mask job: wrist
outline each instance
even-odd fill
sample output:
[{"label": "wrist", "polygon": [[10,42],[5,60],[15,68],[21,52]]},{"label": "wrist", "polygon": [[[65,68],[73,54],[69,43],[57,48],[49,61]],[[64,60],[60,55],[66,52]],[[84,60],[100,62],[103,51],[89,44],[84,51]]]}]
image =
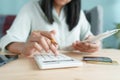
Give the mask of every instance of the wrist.
[{"label": "wrist", "polygon": [[13,43],[8,44],[8,46],[6,46],[6,49],[11,52],[17,54],[22,54],[24,50],[25,43],[23,42],[18,42],[20,43],[16,42],[11,42]]},{"label": "wrist", "polygon": [[17,49],[19,50],[17,52],[21,54],[24,54],[25,48],[25,43],[21,43],[18,45],[20,45]]}]

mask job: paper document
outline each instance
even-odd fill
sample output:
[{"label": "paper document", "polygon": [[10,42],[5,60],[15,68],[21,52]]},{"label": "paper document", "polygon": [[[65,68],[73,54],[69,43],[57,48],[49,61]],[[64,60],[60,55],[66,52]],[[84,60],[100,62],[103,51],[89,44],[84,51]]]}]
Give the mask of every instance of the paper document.
[{"label": "paper document", "polygon": [[85,40],[84,43],[85,41],[92,42],[93,43],[97,41],[102,40],[118,32],[119,30],[120,32],[120,29],[116,29],[108,31],[107,31],[98,35],[94,37],[89,40]]}]

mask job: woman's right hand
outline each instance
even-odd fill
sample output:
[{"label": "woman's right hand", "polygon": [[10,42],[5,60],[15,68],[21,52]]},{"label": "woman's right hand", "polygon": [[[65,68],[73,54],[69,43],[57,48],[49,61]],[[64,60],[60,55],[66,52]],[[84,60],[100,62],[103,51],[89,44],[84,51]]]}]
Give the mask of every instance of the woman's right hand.
[{"label": "woman's right hand", "polygon": [[37,53],[37,54],[44,50],[44,51],[48,52],[52,51],[56,56],[58,54],[57,47],[58,49],[58,45],[51,43],[51,39],[54,39],[55,41],[54,34],[55,36],[55,31],[53,30],[49,32],[47,31],[33,31],[29,37],[26,43],[25,42],[23,49],[22,47],[22,52],[21,53],[26,55],[29,56],[33,55]]}]

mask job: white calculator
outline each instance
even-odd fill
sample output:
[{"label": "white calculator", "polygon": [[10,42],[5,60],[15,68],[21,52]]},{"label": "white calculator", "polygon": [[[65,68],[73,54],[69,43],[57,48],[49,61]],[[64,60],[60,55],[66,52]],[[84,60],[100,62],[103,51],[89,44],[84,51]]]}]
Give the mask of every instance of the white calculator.
[{"label": "white calculator", "polygon": [[60,53],[56,56],[52,53],[43,53],[41,54],[35,55],[34,58],[37,64],[40,69],[48,69],[59,68],[74,67],[78,67],[83,65],[83,62],[79,60],[75,59],[61,53]]}]

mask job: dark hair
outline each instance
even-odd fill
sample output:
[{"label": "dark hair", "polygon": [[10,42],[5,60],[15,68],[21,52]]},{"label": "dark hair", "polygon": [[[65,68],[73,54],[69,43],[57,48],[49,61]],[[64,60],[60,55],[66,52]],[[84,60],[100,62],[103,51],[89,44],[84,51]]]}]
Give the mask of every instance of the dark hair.
[{"label": "dark hair", "polygon": [[[65,6],[65,7],[64,11],[65,9],[66,19],[66,23],[68,24],[70,32],[76,25],[77,25],[79,20],[80,14],[81,4],[81,0],[72,0],[71,2],[66,5]],[[53,5],[53,0],[42,0],[41,4],[40,5],[44,13],[47,17],[48,20],[50,24],[53,24],[54,21],[52,13]]]}]

